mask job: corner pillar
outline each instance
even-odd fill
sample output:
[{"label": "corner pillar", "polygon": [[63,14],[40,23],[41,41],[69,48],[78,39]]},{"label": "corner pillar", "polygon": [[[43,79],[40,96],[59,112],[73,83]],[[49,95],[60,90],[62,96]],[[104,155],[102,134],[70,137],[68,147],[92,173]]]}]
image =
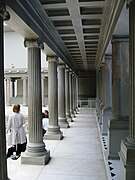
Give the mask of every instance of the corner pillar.
[{"label": "corner pillar", "polygon": [[109,159],[119,159],[119,157],[118,153],[120,150],[120,146],[121,140],[125,138],[128,134],[129,114],[128,110],[129,104],[129,37],[124,35],[120,36],[121,35],[115,35],[114,37],[113,35],[112,46],[112,116],[109,121],[108,138],[108,143],[109,147],[108,156]]},{"label": "corner pillar", "polygon": [[[129,92],[130,90],[129,97],[129,133],[125,139],[121,141],[121,149],[119,154],[120,156],[120,168],[121,166],[120,179],[123,180],[134,180],[135,178],[135,107],[134,109],[135,105],[135,1],[129,1],[129,43]],[[126,68],[125,67],[124,72],[126,72]]]}]

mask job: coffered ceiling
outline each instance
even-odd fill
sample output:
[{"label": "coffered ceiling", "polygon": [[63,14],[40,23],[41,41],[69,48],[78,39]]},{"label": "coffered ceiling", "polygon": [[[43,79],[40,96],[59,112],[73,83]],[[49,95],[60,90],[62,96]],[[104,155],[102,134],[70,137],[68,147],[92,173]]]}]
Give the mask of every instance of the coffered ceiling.
[{"label": "coffered ceiling", "polygon": [[45,11],[54,25],[62,40],[63,41],[76,64],[79,70],[88,70],[93,69],[95,68],[95,64],[98,45],[103,15],[105,1],[103,0],[96,0],[98,1],[90,0],[40,0],[41,3]]},{"label": "coffered ceiling", "polygon": [[116,24],[121,12],[123,6],[126,0],[60,0],[44,0],[22,1],[13,1],[7,0],[8,9],[11,15],[11,20],[7,23],[10,25],[14,24],[15,30],[19,31],[25,38],[32,37],[35,33],[45,44],[46,48],[46,53],[49,54],[48,49],[62,59],[67,65],[77,72],[82,71],[89,72],[87,71],[95,70],[100,67],[101,63],[110,40]]}]

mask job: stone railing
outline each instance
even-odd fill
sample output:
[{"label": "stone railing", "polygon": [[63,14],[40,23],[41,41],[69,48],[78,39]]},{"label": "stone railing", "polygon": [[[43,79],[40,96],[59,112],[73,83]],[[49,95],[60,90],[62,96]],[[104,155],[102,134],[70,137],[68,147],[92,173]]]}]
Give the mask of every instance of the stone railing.
[{"label": "stone railing", "polygon": [[95,99],[89,99],[91,98],[84,100],[78,100],[78,107],[82,108],[82,107],[95,108]]}]

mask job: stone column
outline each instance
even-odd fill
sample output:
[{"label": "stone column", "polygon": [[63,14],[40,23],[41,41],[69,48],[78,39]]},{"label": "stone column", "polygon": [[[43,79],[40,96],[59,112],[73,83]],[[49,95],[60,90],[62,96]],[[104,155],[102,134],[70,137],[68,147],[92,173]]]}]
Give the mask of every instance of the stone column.
[{"label": "stone column", "polygon": [[76,97],[76,75],[75,73],[73,78],[74,84],[74,113],[77,114],[77,111],[78,113],[76,106],[77,108]]},{"label": "stone column", "polygon": [[69,127],[69,123],[67,121],[66,115],[65,100],[65,65],[63,64],[59,64],[58,67],[58,119],[60,128],[67,128]]},{"label": "stone column", "polygon": [[66,68],[65,73],[65,94],[66,108],[66,117],[68,121],[68,122],[72,122],[72,118],[70,114],[70,99],[69,84],[69,68]]},{"label": "stone column", "polygon": [[55,56],[49,57],[49,56],[47,57],[48,63],[48,89],[49,111],[49,127],[47,133],[45,135],[45,139],[60,140],[62,139],[62,135],[63,135],[58,124],[58,87],[57,70],[57,57]]},{"label": "stone column", "polygon": [[23,78],[23,106],[27,106],[27,77],[23,77],[22,80]]},{"label": "stone column", "polygon": [[42,106],[45,106],[45,78],[46,77],[42,76]]},{"label": "stone column", "polygon": [[13,78],[11,79],[12,87],[12,97],[16,96],[15,95],[15,79]]},{"label": "stone column", "polygon": [[70,116],[72,117],[72,121],[74,116],[75,118],[75,115],[73,111],[73,89],[72,85],[73,87],[72,75],[72,71],[70,71],[69,74],[69,86],[70,92],[69,90],[70,94]]},{"label": "stone column", "polygon": [[103,83],[104,85],[103,80],[103,67],[100,67],[99,78],[99,120],[98,120],[100,128],[101,130],[102,126],[103,112],[104,105],[103,102],[103,96],[104,88]]},{"label": "stone column", "polygon": [[[122,180],[134,180],[135,178],[135,1],[131,1],[129,5],[129,46],[129,134],[125,140],[122,140],[121,143],[120,159],[120,164],[121,168],[120,177]],[[126,72],[127,69],[125,67],[124,71]]]},{"label": "stone column", "polygon": [[78,76],[76,76],[76,109],[79,113],[78,102]]},{"label": "stone column", "polygon": [[120,144],[121,140],[125,138],[128,134],[129,113],[128,111],[129,103],[129,52],[129,37],[127,36],[121,35],[123,36],[118,35],[117,36],[113,36],[112,45],[112,118],[110,118],[108,128],[108,141],[109,149],[108,154],[109,152],[108,158],[111,159],[117,159],[119,158],[118,153],[120,150]]},{"label": "stone column", "polygon": [[7,168],[6,151],[6,135],[5,131],[6,127],[5,126],[5,108],[4,91],[4,34],[3,21],[9,19],[9,15],[5,8],[5,4],[0,1],[0,179],[3,180],[7,180]]},{"label": "stone column", "polygon": [[103,117],[102,122],[102,135],[107,135],[108,131],[108,119],[111,117],[112,113],[112,59],[111,61],[112,57],[112,56],[108,54],[106,54],[105,57],[104,73],[104,93],[105,97],[104,102]]},{"label": "stone column", "polygon": [[96,75],[96,109],[97,119],[99,123],[99,117],[100,114],[99,111],[100,113],[99,109],[100,99],[99,93],[100,95],[99,81],[99,72],[101,71],[97,70]]},{"label": "stone column", "polygon": [[10,93],[10,78],[7,78],[6,81],[6,104],[7,106],[11,106],[11,102]]},{"label": "stone column", "polygon": [[34,164],[45,165],[49,160],[50,156],[50,152],[45,149],[45,143],[43,142],[42,129],[42,110],[41,91],[41,48],[40,50],[41,45],[39,41],[35,39],[32,40],[25,40],[24,44],[28,49],[28,115],[29,135],[29,140],[27,146],[26,152],[25,153],[23,157],[22,155],[21,162],[23,164]]},{"label": "stone column", "polygon": [[76,74],[72,73],[72,87],[73,101],[73,106],[74,118],[76,113],[75,106],[75,77],[74,79],[75,75]]}]

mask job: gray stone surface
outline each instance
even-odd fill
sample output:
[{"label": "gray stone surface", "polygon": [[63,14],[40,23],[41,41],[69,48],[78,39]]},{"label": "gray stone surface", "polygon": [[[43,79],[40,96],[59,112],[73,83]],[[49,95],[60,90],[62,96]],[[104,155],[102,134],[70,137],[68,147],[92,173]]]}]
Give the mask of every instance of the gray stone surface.
[{"label": "gray stone surface", "polygon": [[23,164],[22,166],[20,163],[20,158],[16,161],[12,161],[12,159],[8,159],[8,173],[10,178],[13,179],[19,180],[23,179],[28,180],[32,179],[33,180],[41,180],[45,179],[50,180],[48,179],[55,180],[55,179],[62,180],[101,180],[107,180],[107,177],[102,152],[100,140],[97,126],[95,116],[95,110],[87,108],[80,109],[80,112],[77,114],[75,122],[70,123],[71,128],[66,129],[62,129],[64,136],[63,141],[55,140],[45,140],[47,148],[50,149],[50,153],[51,159],[48,164],[49,165],[43,166],[36,166]]},{"label": "gray stone surface", "polygon": [[65,98],[65,66],[64,64],[60,64],[59,66],[58,64],[58,123],[61,129],[62,128],[68,128],[69,126],[69,124],[66,117],[66,113]]},{"label": "gray stone surface", "polygon": [[129,63],[129,37],[127,36],[113,36],[112,45],[112,117],[110,118],[110,122],[108,131],[109,135],[109,141],[108,139],[109,145],[109,158],[113,158],[117,156],[117,158],[119,158],[118,153],[120,150],[120,143],[123,138],[125,139],[128,135],[128,131],[129,109]]},{"label": "gray stone surface", "polygon": [[69,68],[66,68],[65,73],[65,96],[66,110],[66,115],[68,122],[72,122],[72,118],[70,114],[70,96],[69,81]]},{"label": "gray stone surface", "polygon": [[57,70],[57,57],[53,56],[54,57],[47,57],[48,63],[48,90],[49,106],[49,125],[47,133],[45,135],[45,139],[49,138],[53,139],[62,139],[59,137],[62,137],[62,133],[58,124],[58,87]]},{"label": "gray stone surface", "polygon": [[124,138],[122,142],[121,143],[120,157],[121,165],[121,176],[123,180],[134,180],[135,176],[135,170],[134,172],[135,166],[135,117],[135,96],[134,91],[135,93],[135,79],[134,81],[135,75],[135,63],[134,65],[135,59],[135,40],[134,42],[135,31],[134,26],[135,28],[135,20],[134,22],[135,16],[135,1],[130,1],[129,6],[129,40],[130,38],[129,47],[130,47],[129,52],[130,56],[129,57],[129,89],[130,93],[129,97],[130,101],[129,106],[129,133],[125,139]]},{"label": "gray stone surface", "polygon": [[40,156],[35,156],[37,157],[31,156],[27,156],[26,153],[22,153],[21,158],[21,164],[37,165],[43,165],[43,166],[47,164],[49,162],[50,158],[50,151],[48,151],[47,150],[46,155]]},{"label": "gray stone surface", "polygon": [[[26,40],[25,43],[25,45],[28,49],[28,115],[29,135],[29,141],[25,152],[27,156],[29,157],[42,156],[46,154],[45,143],[43,142],[42,131],[42,125],[41,121],[42,115],[41,116],[42,110],[41,90],[41,54],[40,43],[37,41],[39,40]],[[31,164],[31,162],[28,157],[28,163],[29,161]],[[23,160],[22,163],[24,162]]]}]

